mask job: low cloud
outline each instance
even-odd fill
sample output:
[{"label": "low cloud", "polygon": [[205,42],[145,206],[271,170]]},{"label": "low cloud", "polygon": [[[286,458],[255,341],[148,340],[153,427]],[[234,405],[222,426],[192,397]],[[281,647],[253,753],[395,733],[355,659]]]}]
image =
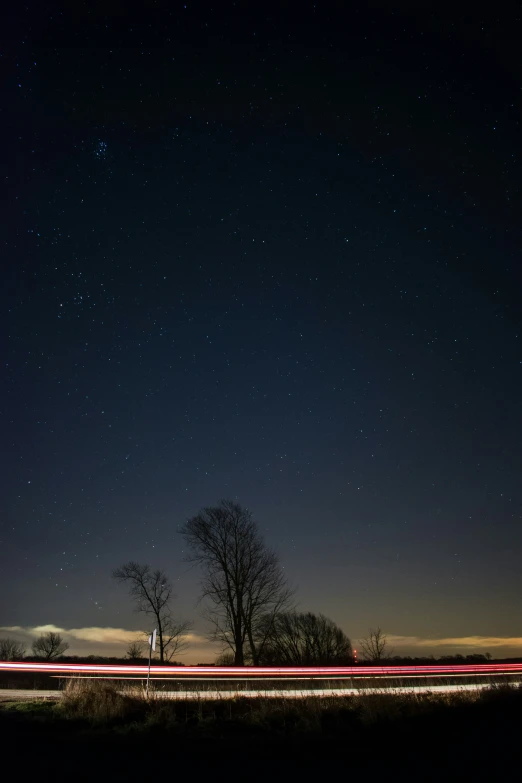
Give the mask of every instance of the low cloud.
[{"label": "low cloud", "polygon": [[[134,641],[143,641],[145,632],[120,628],[96,626],[77,628],[63,628],[50,623],[36,626],[8,626],[0,627],[0,634],[12,636],[30,646],[33,640],[43,634],[50,632],[59,633],[70,645],[69,654],[93,654],[123,656],[129,644]],[[395,654],[412,655],[437,655],[463,653],[461,654],[493,652],[506,657],[522,655],[522,637],[474,636],[436,638],[387,634],[388,642]],[[187,645],[186,654],[182,658],[188,663],[213,660],[218,651],[204,636],[192,633],[186,636]]]},{"label": "low cloud", "polygon": [[[50,631],[60,634],[72,647],[74,642],[86,642],[90,644],[103,645],[127,645],[134,641],[143,641],[144,631],[130,631],[125,628],[117,628],[98,626],[89,626],[85,628],[61,628],[57,625],[49,624],[47,625],[35,625],[31,626],[13,625],[0,626],[0,632],[13,634],[28,642]],[[208,640],[204,637],[190,632],[185,638],[187,643],[190,647],[197,646],[209,646]],[[100,654],[108,654],[105,649]],[[70,653],[74,654],[71,648]]]},{"label": "low cloud", "polygon": [[444,637],[436,638],[387,634],[387,639],[390,646],[394,648],[395,653],[399,654],[406,650],[410,653],[415,654],[415,652],[425,654],[430,650],[439,655],[446,653],[455,654],[459,652],[469,654],[474,652],[481,653],[501,648],[504,654],[520,655],[522,651],[522,637],[483,636],[479,635],[459,637]]},{"label": "low cloud", "polygon": [[127,644],[138,639],[142,636],[141,632],[127,630],[122,628],[104,627],[94,627],[76,628],[68,629],[59,627],[53,624],[47,624],[45,625],[33,626],[29,627],[15,626],[0,628],[1,631],[16,633],[22,633],[27,636],[32,638],[36,638],[43,634],[50,632],[58,633],[64,637],[69,642],[76,640],[95,642],[101,644]]}]

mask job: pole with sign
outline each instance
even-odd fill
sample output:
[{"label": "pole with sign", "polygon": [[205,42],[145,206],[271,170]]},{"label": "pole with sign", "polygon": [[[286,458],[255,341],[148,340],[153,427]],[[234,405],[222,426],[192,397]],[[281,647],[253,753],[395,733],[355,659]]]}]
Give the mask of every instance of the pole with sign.
[{"label": "pole with sign", "polygon": [[157,629],[154,629],[148,640],[149,642],[149,656],[148,671],[146,693],[148,699],[149,685],[150,674],[151,660],[151,655],[153,650],[156,651],[156,639]]}]

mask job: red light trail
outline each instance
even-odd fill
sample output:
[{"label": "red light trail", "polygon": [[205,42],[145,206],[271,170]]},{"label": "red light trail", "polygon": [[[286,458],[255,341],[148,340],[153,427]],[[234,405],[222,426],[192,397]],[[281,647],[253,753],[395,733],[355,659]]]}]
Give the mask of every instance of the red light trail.
[{"label": "red light trail", "polygon": [[[151,672],[154,676],[162,675],[179,678],[198,677],[210,679],[232,677],[275,679],[291,676],[300,677],[333,678],[375,676],[398,676],[467,674],[472,675],[512,674],[522,673],[522,663],[508,664],[403,666],[371,666],[331,667],[291,667],[279,668],[259,667],[175,666],[153,665]],[[120,674],[147,675],[148,665],[120,665],[14,662],[0,661],[0,671],[9,672],[57,673],[70,674]]]}]

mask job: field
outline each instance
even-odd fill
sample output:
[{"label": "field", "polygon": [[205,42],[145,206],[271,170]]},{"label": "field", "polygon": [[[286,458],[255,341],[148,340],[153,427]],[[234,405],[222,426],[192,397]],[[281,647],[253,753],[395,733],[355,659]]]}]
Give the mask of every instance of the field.
[{"label": "field", "polygon": [[386,775],[411,780],[461,777],[483,779],[488,775],[503,775],[517,759],[522,726],[522,688],[503,686],[473,693],[396,695],[392,693],[349,697],[294,699],[276,698],[176,701],[145,697],[141,689],[130,686],[124,691],[108,682],[69,681],[62,700],[0,704],[0,727],[2,739],[2,770],[14,772],[16,780],[121,780],[133,779],[138,775],[172,778],[200,775],[218,780],[245,777],[256,780],[269,776],[311,773],[364,776],[370,781]]}]

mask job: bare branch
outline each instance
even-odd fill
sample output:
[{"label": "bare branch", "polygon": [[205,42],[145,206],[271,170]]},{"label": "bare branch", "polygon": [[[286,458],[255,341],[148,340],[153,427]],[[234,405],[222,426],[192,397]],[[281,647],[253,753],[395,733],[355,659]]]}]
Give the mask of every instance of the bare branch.
[{"label": "bare branch", "polygon": [[375,662],[391,656],[393,650],[388,647],[387,635],[383,632],[381,628],[377,627],[376,629],[370,629],[367,637],[359,641],[360,647],[366,660]]},{"label": "bare branch", "polygon": [[5,661],[14,661],[21,660],[24,656],[26,651],[26,647],[24,643],[15,640],[8,637],[0,638],[0,660]]},{"label": "bare branch", "polygon": [[142,659],[144,656],[144,643],[139,641],[134,641],[129,644],[126,654],[129,659],[134,661]]},{"label": "bare branch", "polygon": [[289,612],[281,612],[271,616],[266,614],[257,632],[263,634],[264,640],[260,662],[265,665],[298,666],[327,666],[352,664],[353,660],[353,653],[350,640],[333,621],[321,614]]},{"label": "bare branch", "polygon": [[36,657],[41,657],[47,660],[52,660],[62,655],[69,648],[69,644],[63,640],[60,634],[52,632],[49,632],[41,636],[33,642],[32,647],[33,652]]},{"label": "bare branch", "polygon": [[293,593],[288,587],[276,553],[266,547],[258,528],[249,511],[229,500],[222,500],[219,506],[206,508],[186,523],[181,531],[189,548],[187,560],[202,567],[202,596],[208,603],[204,614],[214,627],[210,637],[233,651],[236,665],[245,665],[246,647],[254,664],[259,660],[259,645],[262,641],[256,630],[263,616],[288,607]]},{"label": "bare branch", "polygon": [[163,642],[164,656],[166,661],[171,661],[177,655],[183,653],[186,648],[188,643],[186,638],[189,632],[192,628],[192,624],[189,620],[179,621],[173,621],[170,617],[163,628]]},{"label": "bare branch", "polygon": [[180,653],[186,645],[185,638],[191,627],[191,623],[187,621],[174,621],[172,614],[170,604],[173,597],[173,588],[171,582],[165,573],[160,570],[152,570],[149,565],[130,561],[113,571],[113,578],[129,585],[129,593],[136,603],[136,610],[154,618],[158,630],[159,654],[161,663],[171,660],[175,653]]}]

